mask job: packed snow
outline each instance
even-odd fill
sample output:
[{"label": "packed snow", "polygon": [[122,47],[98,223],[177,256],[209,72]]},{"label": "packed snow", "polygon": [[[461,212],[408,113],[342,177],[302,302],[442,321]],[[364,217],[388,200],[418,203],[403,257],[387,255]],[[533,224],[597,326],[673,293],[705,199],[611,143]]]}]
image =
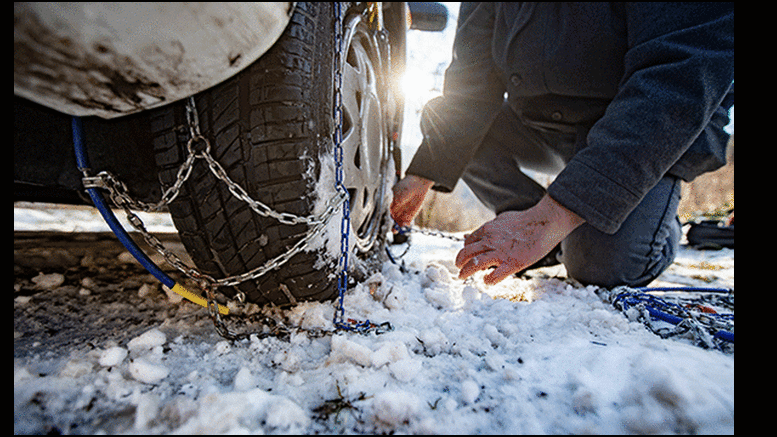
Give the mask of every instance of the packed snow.
[{"label": "packed snow", "polygon": [[[458,280],[453,260],[462,242],[415,233],[399,265],[388,261],[370,277],[352,285],[344,300],[345,317],[392,325],[388,332],[363,334],[333,331],[334,302],[308,302],[286,309],[234,305],[226,323],[236,331],[257,333],[234,343],[218,336],[205,310],[166,291],[149,274],[137,273],[105,282],[100,260],[91,254],[74,261],[88,273],[75,279],[66,270],[49,269],[27,280],[15,278],[14,379],[14,433],[129,433],[222,434],[245,433],[311,434],[356,433],[471,434],[552,433],[632,434],[653,433],[734,434],[734,354],[698,347],[686,338],[662,339],[602,300],[594,290],[565,279],[563,266],[543,268],[492,286],[482,284],[483,272],[466,281]],[[734,250],[696,251],[684,245],[676,261],[653,285],[734,287]],[[14,230],[107,231],[95,211],[14,205]],[[16,328],[18,314],[51,315],[52,320],[72,320],[56,329],[72,330],[69,342],[47,341],[47,324],[36,330]],[[288,336],[268,336],[260,323],[245,323],[265,316],[294,328]],[[157,232],[172,231],[169,216],[149,214],[141,218]],[[123,253],[112,260],[125,267],[134,265]],[[398,256],[406,246],[390,248]]]}]

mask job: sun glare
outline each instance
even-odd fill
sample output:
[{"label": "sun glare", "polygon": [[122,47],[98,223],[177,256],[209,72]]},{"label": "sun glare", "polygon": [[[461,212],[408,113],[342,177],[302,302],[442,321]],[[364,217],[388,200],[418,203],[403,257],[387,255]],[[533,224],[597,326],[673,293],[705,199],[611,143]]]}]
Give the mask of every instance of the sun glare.
[{"label": "sun glare", "polygon": [[407,101],[419,102],[423,103],[440,94],[441,90],[435,85],[435,76],[426,72],[408,67],[401,80],[402,89]]}]

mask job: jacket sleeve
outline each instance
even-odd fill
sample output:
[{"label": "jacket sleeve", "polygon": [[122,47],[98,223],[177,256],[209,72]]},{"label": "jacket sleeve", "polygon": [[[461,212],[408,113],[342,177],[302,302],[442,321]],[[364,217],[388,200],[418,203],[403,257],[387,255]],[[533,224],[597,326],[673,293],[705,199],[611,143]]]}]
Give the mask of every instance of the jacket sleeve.
[{"label": "jacket sleeve", "polygon": [[451,191],[469,163],[502,105],[505,89],[492,58],[492,43],[494,14],[493,3],[462,3],[460,11],[452,61],[445,74],[443,95],[431,100],[425,105],[421,119],[421,128],[424,138],[408,168],[406,173],[424,177],[435,182],[435,189],[441,191]]},{"label": "jacket sleeve", "polygon": [[628,49],[625,56],[624,73],[615,98],[608,106],[604,115],[590,130],[587,137],[587,146],[577,153],[548,189],[550,196],[603,232],[614,233],[651,188],[660,180],[700,136],[721,105],[734,80],[734,4],[714,3],[639,3],[630,5],[627,12]]}]

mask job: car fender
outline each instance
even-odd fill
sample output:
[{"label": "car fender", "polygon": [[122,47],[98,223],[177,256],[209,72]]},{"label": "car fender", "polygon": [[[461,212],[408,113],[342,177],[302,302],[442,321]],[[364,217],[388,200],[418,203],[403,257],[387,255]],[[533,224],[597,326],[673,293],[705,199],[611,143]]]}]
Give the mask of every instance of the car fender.
[{"label": "car fender", "polygon": [[177,101],[220,83],[254,62],[272,46],[284,31],[293,11],[293,3],[137,3],[14,3],[14,94],[69,115],[113,118]]}]

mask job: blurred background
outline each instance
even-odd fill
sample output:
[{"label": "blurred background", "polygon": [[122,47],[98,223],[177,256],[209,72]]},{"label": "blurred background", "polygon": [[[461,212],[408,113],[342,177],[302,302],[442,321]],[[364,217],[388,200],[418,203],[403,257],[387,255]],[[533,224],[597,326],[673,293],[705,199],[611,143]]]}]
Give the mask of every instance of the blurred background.
[{"label": "blurred background", "polygon": [[[444,32],[426,32],[411,30],[408,35],[408,62],[403,84],[406,97],[406,108],[402,139],[403,173],[422,140],[420,129],[420,114],[424,104],[432,98],[442,94],[444,73],[451,59],[460,2],[442,2],[449,10],[448,24]],[[703,175],[691,183],[683,183],[679,214],[682,222],[690,221],[704,215],[722,216],[734,207],[734,128],[732,107],[730,124],[726,129],[732,134],[729,144],[727,165],[717,171]],[[466,185],[461,181],[452,193],[440,193],[431,191],[421,212],[416,219],[416,226],[454,232],[471,230],[478,227],[495,216],[483,207]],[[530,172],[530,176],[546,188],[553,180],[552,176]]]}]

